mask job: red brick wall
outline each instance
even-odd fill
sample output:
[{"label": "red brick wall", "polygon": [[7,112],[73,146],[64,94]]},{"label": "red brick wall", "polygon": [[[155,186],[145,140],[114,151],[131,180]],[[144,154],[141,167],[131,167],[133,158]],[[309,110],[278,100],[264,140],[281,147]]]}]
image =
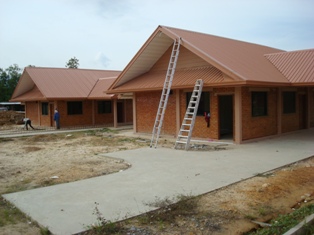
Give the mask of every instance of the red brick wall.
[{"label": "red brick wall", "polygon": [[[95,125],[112,124],[112,126],[114,121],[113,108],[113,101],[112,104],[112,112],[109,114],[98,114],[98,110],[97,101],[94,101],[94,107],[91,100],[83,101],[83,114],[79,115],[67,115],[67,101],[57,101],[57,107],[60,114],[60,123],[61,127],[80,126],[89,126],[93,125],[93,106],[94,108],[94,115],[95,113],[94,123]],[[46,126],[50,126],[51,119],[53,120],[54,113],[50,114],[50,104],[48,105],[48,109],[49,115],[42,115],[42,102],[26,102],[25,106],[26,108],[26,116],[32,120],[32,124],[37,125]],[[126,110],[126,122],[132,123],[133,119],[133,113],[132,100],[125,100]]]},{"label": "red brick wall", "polygon": [[32,122],[32,125],[34,125],[38,126],[40,123],[39,124],[38,107],[38,102],[25,102],[25,111],[26,109],[25,117],[29,118]]},{"label": "red brick wall", "polygon": [[60,125],[62,129],[62,127],[71,126],[79,126],[92,125],[92,101],[88,100],[84,100],[86,101],[82,101],[83,109],[83,113],[79,115],[68,115],[67,112],[67,101],[58,101],[57,103],[57,107],[60,114]]},{"label": "red brick wall", "polygon": [[300,111],[299,102],[299,97],[298,92],[306,92],[306,89],[304,88],[298,88],[296,91],[296,112],[294,113],[286,114],[282,113],[282,133],[288,132],[295,131],[300,129],[300,116],[299,109]]},{"label": "red brick wall", "polygon": [[[136,106],[137,118],[136,116],[137,122],[137,132],[150,133],[154,130],[153,129],[161,94],[161,92],[141,92],[136,94],[136,102],[137,102]],[[176,111],[175,100],[175,92],[169,96],[168,103],[165,114],[163,122],[163,126],[161,134],[166,134],[175,135],[176,129],[176,122],[175,115]]]},{"label": "red brick wall", "polygon": [[310,127],[314,127],[314,93],[313,91],[309,93],[310,97],[310,111],[309,109],[310,115]]},{"label": "red brick wall", "polygon": [[251,93],[247,87],[244,88],[242,88],[242,130],[243,140],[245,140],[262,137],[273,135],[277,134],[277,89],[271,87],[268,92],[268,115],[259,117],[252,117]]},{"label": "red brick wall", "polygon": [[133,121],[133,103],[132,99],[126,99],[125,102],[125,108],[126,112],[125,116],[126,115],[125,119],[127,123],[132,123]]},{"label": "red brick wall", "polygon": [[157,110],[160,98],[161,92],[139,92],[141,93],[136,93],[136,114],[137,130],[135,131],[142,133],[151,133],[153,129],[154,124]]},{"label": "red brick wall", "polygon": [[[114,118],[113,109],[114,109],[113,105],[114,105],[112,100],[111,103],[111,113],[104,113],[102,114],[98,113],[98,101],[90,101],[92,106],[92,102],[94,102],[94,111],[95,117],[94,122],[95,120],[95,125],[107,125],[112,124],[112,126],[114,122]],[[91,123],[90,125],[92,125]]]}]

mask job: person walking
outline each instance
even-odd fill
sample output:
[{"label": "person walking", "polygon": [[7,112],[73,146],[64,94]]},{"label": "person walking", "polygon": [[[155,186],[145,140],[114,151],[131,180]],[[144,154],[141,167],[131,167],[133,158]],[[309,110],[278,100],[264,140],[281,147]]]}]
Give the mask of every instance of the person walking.
[{"label": "person walking", "polygon": [[56,125],[56,129],[60,129],[60,115],[57,109],[55,109],[54,116],[54,120]]},{"label": "person walking", "polygon": [[24,126],[26,129],[27,130],[28,130],[28,126],[29,126],[34,130],[35,129],[31,124],[31,120],[28,118],[24,118],[23,120],[25,124]]}]

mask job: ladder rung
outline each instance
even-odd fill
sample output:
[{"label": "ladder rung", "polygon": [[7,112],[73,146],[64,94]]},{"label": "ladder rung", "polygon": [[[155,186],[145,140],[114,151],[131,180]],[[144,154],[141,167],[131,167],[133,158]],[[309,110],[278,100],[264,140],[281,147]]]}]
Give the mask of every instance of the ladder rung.
[{"label": "ladder rung", "polygon": [[178,138],[187,139],[189,137],[187,136],[179,135]]},{"label": "ladder rung", "polygon": [[184,144],[188,143],[185,141],[176,141],[176,143]]}]

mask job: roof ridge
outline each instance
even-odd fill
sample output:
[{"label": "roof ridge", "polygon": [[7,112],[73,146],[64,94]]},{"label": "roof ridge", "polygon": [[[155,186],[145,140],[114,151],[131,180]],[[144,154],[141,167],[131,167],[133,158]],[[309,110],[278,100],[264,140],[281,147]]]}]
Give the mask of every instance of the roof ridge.
[{"label": "roof ridge", "polygon": [[108,70],[94,69],[78,68],[67,68],[51,67],[25,67],[25,69],[51,69],[56,70],[54,69],[63,70],[78,70],[82,71],[80,70],[93,71],[101,71],[106,72],[104,71],[109,72],[121,72],[121,70]]},{"label": "roof ridge", "polygon": [[289,54],[302,52],[313,51],[314,51],[314,48],[310,48],[312,49],[304,49],[289,51],[278,52],[274,53],[264,54],[264,56],[277,55],[281,54],[285,54],[289,53]]},{"label": "roof ridge", "polygon": [[223,36],[219,36],[207,33],[191,30],[184,29],[167,26],[164,26],[160,25],[160,26],[169,30],[175,29],[173,30],[179,30],[187,32],[194,33],[198,34],[212,37],[222,39],[234,41],[238,41],[237,42],[249,44],[263,47],[270,48],[278,50],[282,50],[284,52],[286,51],[278,48],[277,48],[264,45],[252,42],[250,42],[238,39],[231,38]]}]

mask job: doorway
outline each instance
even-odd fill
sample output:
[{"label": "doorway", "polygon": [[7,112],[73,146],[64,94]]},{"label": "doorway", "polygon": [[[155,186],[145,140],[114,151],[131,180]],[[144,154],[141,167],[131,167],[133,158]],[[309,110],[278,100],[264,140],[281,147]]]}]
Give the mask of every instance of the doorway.
[{"label": "doorway", "polygon": [[219,119],[219,139],[228,139],[233,138],[233,95],[219,95],[218,99]]},{"label": "doorway", "polygon": [[117,119],[118,123],[123,123],[125,121],[124,118],[124,102],[122,101],[118,101],[117,104]]},{"label": "doorway", "polygon": [[299,95],[299,129],[306,129],[307,127],[307,96],[305,95]]}]

